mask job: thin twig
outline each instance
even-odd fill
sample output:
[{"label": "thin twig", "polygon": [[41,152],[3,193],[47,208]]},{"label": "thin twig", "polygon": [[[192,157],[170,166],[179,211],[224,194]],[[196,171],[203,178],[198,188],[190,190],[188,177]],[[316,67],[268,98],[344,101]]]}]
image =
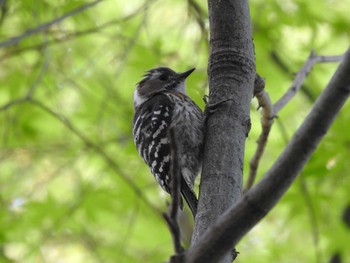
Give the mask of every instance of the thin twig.
[{"label": "thin twig", "polygon": [[255,180],[259,163],[264,152],[269,134],[273,123],[274,117],[274,112],[272,104],[269,95],[264,91],[265,85],[265,81],[257,74],[255,81],[254,94],[257,99],[259,104],[259,108],[262,108],[261,115],[262,115],[261,120],[262,131],[257,142],[257,148],[254,155],[250,161],[250,168],[247,183],[245,188],[245,192],[251,188]]},{"label": "thin twig", "polygon": [[4,1],[0,1],[0,26],[2,26],[4,20],[6,15],[8,14],[8,2],[7,4],[6,0],[2,0]]},{"label": "thin twig", "polygon": [[5,104],[0,107],[0,111],[4,111],[15,105],[20,104],[27,102],[28,102],[29,99],[26,95],[25,97],[13,100]]},{"label": "thin twig", "polygon": [[[137,42],[137,40],[141,32],[142,27],[146,24],[147,18],[147,6],[145,6],[143,14],[142,19],[138,26],[133,34],[133,36],[128,39],[127,44],[126,44],[124,49],[117,58],[112,59],[118,61],[117,72],[117,73],[113,75],[115,80],[119,78],[119,77],[123,71],[124,66],[130,53],[134,46]],[[110,86],[107,86],[106,90],[105,97],[101,102],[101,106],[99,107],[99,111],[96,116],[99,118],[101,114],[102,114],[108,103],[113,97],[111,96],[114,91],[113,90]]]},{"label": "thin twig", "polygon": [[42,79],[48,68],[49,61],[48,56],[48,51],[46,46],[44,46],[45,48],[44,57],[44,61],[40,69],[40,71],[38,75],[30,87],[27,93],[24,97],[13,100],[5,104],[0,107],[0,111],[4,111],[15,105],[27,102],[32,98],[36,89],[39,85],[41,83]]},{"label": "thin twig", "polygon": [[300,70],[297,74],[292,84],[285,94],[274,104],[274,107],[275,115],[294,97],[301,87],[305,79],[313,67],[316,63],[333,62],[337,62],[341,60],[343,57],[343,55],[333,56],[320,56],[315,54],[314,50],[312,50],[308,58]]},{"label": "thin twig", "polygon": [[308,187],[305,181],[304,176],[302,173],[300,176],[300,186],[301,190],[300,190],[304,201],[307,208],[310,224],[313,242],[315,253],[315,262],[319,263],[320,262],[322,257],[320,248],[319,243],[320,230],[319,227],[316,214],[315,209],[312,198],[311,198]]},{"label": "thin twig", "polygon": [[268,95],[264,90],[265,83],[263,79],[257,74],[255,81],[254,94],[258,100],[259,104],[259,108],[262,107],[261,115],[262,113],[261,123],[262,127],[262,131],[257,142],[258,144],[256,151],[250,162],[250,169],[248,178],[246,186],[244,192],[250,189],[254,183],[257,174],[257,170],[262,156],[263,155],[268,138],[273,123],[273,119],[277,116],[277,114],[296,94],[300,89],[306,77],[316,63],[331,62],[335,62],[340,61],[343,57],[343,55],[333,56],[322,56],[316,55],[314,51],[311,51],[310,55],[300,70],[297,74],[292,84],[285,94],[272,106],[270,99]]},{"label": "thin twig", "polygon": [[108,164],[130,187],[134,191],[136,195],[140,197],[157,215],[161,215],[159,209],[152,204],[145,196],[142,191],[134,182],[129,176],[125,174],[109,155],[101,148],[96,144],[91,141],[76,128],[68,119],[52,110],[41,102],[35,99],[31,99],[27,101],[31,103],[36,106],[37,106],[58,120],[82,141],[84,142],[87,147],[91,148],[105,160]]},{"label": "thin twig", "polygon": [[44,61],[41,68],[38,76],[29,89],[27,96],[28,98],[32,98],[36,89],[39,85],[41,82],[43,77],[47,71],[48,70],[49,62],[49,50],[46,44],[47,42],[47,38],[45,35],[44,50]]},{"label": "thin twig", "polygon": [[209,34],[208,30],[205,25],[205,22],[204,22],[207,16],[206,12],[205,12],[197,2],[193,0],[187,0],[189,9],[193,9],[193,12],[189,12],[193,17],[194,15],[195,20],[197,23],[202,35],[202,39],[204,40],[204,44],[205,44],[208,50],[209,50],[209,41],[206,40],[209,39],[208,33]]},{"label": "thin twig", "polygon": [[84,11],[87,9],[92,7],[101,2],[103,0],[96,0],[96,1],[82,5],[75,9],[61,16],[32,29],[30,29],[26,31],[20,35],[13,37],[3,42],[0,42],[0,48],[6,47],[12,45],[18,44],[20,42],[24,39],[30,36],[43,31],[54,25],[59,23],[68,18]]},{"label": "thin twig", "polygon": [[170,168],[171,187],[170,192],[172,197],[172,201],[169,207],[168,213],[163,215],[165,219],[168,224],[172,237],[174,246],[175,254],[172,258],[170,262],[174,263],[179,261],[182,256],[183,251],[184,251],[181,245],[180,230],[177,219],[178,210],[180,205],[181,199],[180,188],[181,184],[181,180],[178,161],[178,150],[176,146],[174,133],[173,129],[170,129],[169,136],[171,148],[171,170]]},{"label": "thin twig", "polygon": [[[156,2],[156,0],[151,1],[147,1],[134,11],[124,17],[110,20],[97,26],[78,31],[70,31],[65,30],[63,34],[58,34],[58,36],[54,35],[56,31],[50,30],[50,33],[54,34],[53,38],[44,42],[36,44],[23,47],[16,47],[6,50],[0,57],[0,62],[7,59],[20,54],[24,52],[32,50],[36,50],[40,51],[44,45],[52,46],[51,45],[61,44],[68,41],[84,36],[95,33],[108,28],[115,25],[119,24],[124,23],[138,15],[142,11],[146,10],[153,2]],[[124,37],[123,35],[119,35],[114,38],[120,38]]]}]

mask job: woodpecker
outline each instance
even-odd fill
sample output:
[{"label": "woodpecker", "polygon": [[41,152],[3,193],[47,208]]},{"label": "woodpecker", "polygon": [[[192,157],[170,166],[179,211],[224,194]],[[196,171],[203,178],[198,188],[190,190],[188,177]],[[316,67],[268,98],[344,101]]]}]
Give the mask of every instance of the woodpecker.
[{"label": "woodpecker", "polygon": [[[197,198],[193,188],[195,179],[199,172],[202,163],[202,159],[204,132],[204,115],[200,108],[186,95],[186,87],[185,83],[186,79],[196,68],[193,68],[182,73],[178,73],[167,67],[160,67],[148,70],[139,83],[138,81],[134,94],[134,109],[135,113],[133,121],[133,130],[134,142],[138,152],[145,162],[149,167],[151,172],[163,190],[170,193],[171,183],[170,165],[173,158],[178,158],[178,164],[181,176],[181,193],[195,217],[197,208]],[[176,157],[171,156],[171,147],[172,143],[176,143],[177,153]],[[170,143],[169,132],[172,129],[174,136],[174,142]]]}]

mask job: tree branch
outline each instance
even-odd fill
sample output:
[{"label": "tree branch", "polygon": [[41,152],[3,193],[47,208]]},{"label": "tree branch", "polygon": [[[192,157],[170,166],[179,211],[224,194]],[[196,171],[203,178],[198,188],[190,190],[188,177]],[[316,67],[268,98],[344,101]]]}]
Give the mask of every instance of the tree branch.
[{"label": "tree branch", "polygon": [[265,84],[262,79],[259,75],[256,76],[255,85],[255,89],[254,94],[258,100],[259,104],[259,107],[262,107],[262,117],[261,119],[262,131],[257,142],[258,145],[254,155],[250,161],[250,168],[246,186],[245,191],[249,190],[254,183],[256,177],[259,164],[261,158],[264,152],[265,148],[271,128],[273,124],[273,118],[275,118],[280,110],[294,97],[301,87],[306,77],[316,63],[329,62],[336,62],[342,59],[343,55],[335,56],[322,56],[316,55],[314,51],[311,51],[310,55],[296,76],[291,86],[283,96],[272,106],[270,99],[268,95],[263,89]]},{"label": "tree branch", "polygon": [[201,262],[211,263],[218,262],[230,247],[234,246],[240,239],[270,211],[288,189],[291,185],[320,142],[349,96],[350,92],[350,47],[345,54],[343,60],[329,83],[316,102],[308,116],[289,142],[287,146],[278,159],[259,183],[250,190],[215,223],[203,236],[198,242],[187,251],[186,258],[188,263]]},{"label": "tree branch", "polygon": [[294,97],[301,87],[305,79],[316,63],[329,62],[336,62],[340,61],[343,57],[343,55],[333,56],[320,56],[315,54],[314,50],[312,50],[308,58],[300,70],[297,74],[292,84],[288,90],[274,105],[275,116],[293,97]]},{"label": "tree branch", "polygon": [[87,9],[92,7],[97,4],[101,2],[103,0],[96,0],[96,1],[89,3],[83,5],[53,20],[43,24],[37,27],[26,31],[20,35],[11,38],[5,41],[1,42],[0,43],[0,48],[6,47],[12,45],[18,44],[20,42],[24,39],[30,36],[43,31],[54,25],[59,23],[68,18],[84,11]]},{"label": "tree branch", "polygon": [[47,71],[49,63],[49,61],[48,50],[46,46],[44,46],[45,48],[44,57],[44,61],[41,67],[38,75],[30,87],[28,91],[24,97],[13,100],[1,106],[0,107],[0,112],[5,111],[15,105],[28,102],[33,96],[35,92],[35,91],[41,82],[44,75]]},{"label": "tree branch", "polygon": [[[20,54],[23,52],[34,50],[40,51],[44,47],[63,43],[80,37],[99,32],[110,27],[112,27],[118,24],[124,23],[138,15],[139,13],[148,9],[156,0],[149,0],[144,3],[133,12],[123,17],[111,20],[98,25],[94,27],[88,28],[83,30],[75,31],[64,30],[64,34],[59,31],[56,37],[56,31],[53,32],[54,34],[53,38],[37,44],[21,47],[16,47],[6,50],[0,57],[0,62],[12,57]],[[123,41],[125,37],[124,37],[121,33],[120,35],[114,36],[114,38],[121,38]],[[128,47],[130,45],[125,45]],[[52,33],[52,30],[49,32]]]},{"label": "tree branch", "polygon": [[320,263],[322,258],[321,255],[319,245],[319,238],[320,234],[319,233],[320,231],[314,206],[312,198],[305,180],[303,174],[301,174],[299,179],[300,185],[300,191],[301,193],[307,209],[310,223],[310,227],[311,229],[314,248],[315,256],[315,261],[316,263]]},{"label": "tree branch", "polygon": [[265,85],[265,81],[257,74],[255,81],[254,94],[258,101],[259,105],[262,109],[261,114],[262,115],[261,120],[262,131],[257,142],[257,148],[254,155],[250,161],[249,174],[247,181],[246,187],[245,188],[245,192],[251,188],[255,180],[259,163],[264,152],[268,137],[273,123],[274,117],[274,113],[273,106],[270,99],[269,95],[264,91]]},{"label": "tree branch", "polygon": [[158,208],[149,201],[141,190],[129,176],[122,171],[118,165],[114,161],[101,147],[90,140],[82,133],[67,119],[63,116],[55,112],[41,102],[35,99],[30,98],[25,102],[31,103],[46,112],[59,121],[74,134],[88,147],[92,148],[97,154],[101,156],[112,169],[125,181],[138,197],[140,197],[149,208],[154,212],[161,217],[161,213]]}]

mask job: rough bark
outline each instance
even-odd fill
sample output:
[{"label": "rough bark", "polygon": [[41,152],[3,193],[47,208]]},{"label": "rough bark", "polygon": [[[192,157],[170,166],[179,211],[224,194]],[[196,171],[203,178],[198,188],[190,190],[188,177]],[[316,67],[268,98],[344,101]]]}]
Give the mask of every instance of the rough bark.
[{"label": "rough bark", "polygon": [[223,256],[233,246],[268,213],[288,189],[309,159],[319,143],[330,127],[333,121],[350,94],[350,48],[346,53],[342,62],[333,76],[330,82],[317,100],[311,111],[301,126],[294,135],[280,156],[261,181],[244,195],[244,196],[213,224],[209,230],[202,236],[200,240],[186,252],[186,263],[199,262],[204,262],[208,263],[221,262]]},{"label": "rough bark", "polygon": [[[196,217],[192,244],[196,244],[208,228],[218,219],[220,215],[241,198],[242,188],[242,173],[243,169],[245,141],[250,129],[250,117],[249,113],[255,75],[255,66],[248,1],[222,0],[224,1],[209,0],[210,38],[210,54],[208,72],[210,93],[206,111],[207,115],[206,124],[206,134],[202,176],[200,187],[198,211]],[[226,258],[215,262],[231,262],[231,251],[226,251]]]}]

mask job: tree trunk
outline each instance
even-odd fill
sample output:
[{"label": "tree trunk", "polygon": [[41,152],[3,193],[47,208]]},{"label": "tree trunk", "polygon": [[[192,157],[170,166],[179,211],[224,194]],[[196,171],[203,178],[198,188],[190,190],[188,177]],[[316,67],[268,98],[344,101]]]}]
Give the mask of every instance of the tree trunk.
[{"label": "tree trunk", "polygon": [[[210,93],[206,111],[207,116],[206,123],[206,134],[204,156],[199,197],[199,203],[192,240],[192,245],[197,242],[212,223],[216,221],[221,214],[240,199],[242,191],[242,177],[244,158],[245,141],[250,129],[250,104],[253,92],[253,87],[255,75],[255,64],[248,1],[222,0],[224,1],[209,0],[210,36],[210,54],[208,72]],[[231,262],[232,252],[228,251],[227,256],[221,262]]]}]

